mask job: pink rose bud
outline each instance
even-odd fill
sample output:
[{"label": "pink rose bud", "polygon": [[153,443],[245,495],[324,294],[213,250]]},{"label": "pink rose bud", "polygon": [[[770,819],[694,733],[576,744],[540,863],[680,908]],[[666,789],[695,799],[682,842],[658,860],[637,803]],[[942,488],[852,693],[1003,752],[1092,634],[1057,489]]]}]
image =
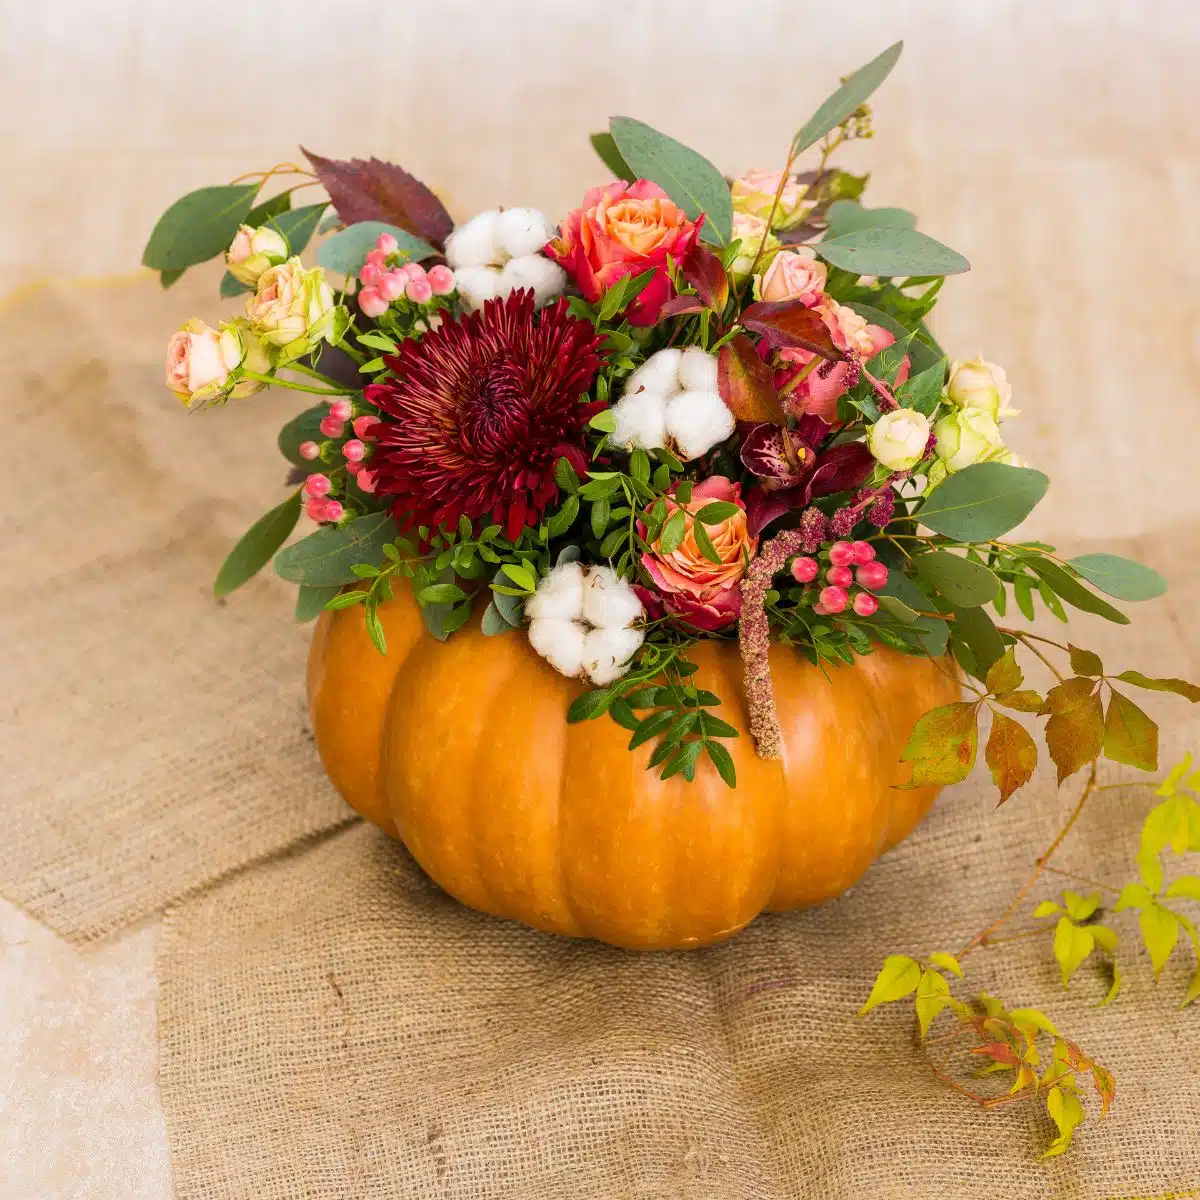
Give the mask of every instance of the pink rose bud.
[{"label": "pink rose bud", "polygon": [[376,319],[388,310],[389,304],[383,297],[378,290],[372,287],[363,287],[358,294],[358,305],[365,316]]},{"label": "pink rose bud", "polygon": [[342,398],[334,401],[330,403],[329,411],[329,415],[339,421],[344,422],[350,419],[353,412],[351,400]]},{"label": "pink rose bud", "polygon": [[307,460],[313,460],[320,456],[320,445],[314,441],[305,441],[300,444],[298,448],[299,455]]},{"label": "pink rose bud", "polygon": [[852,543],[852,548],[854,552],[854,563],[858,565],[862,565],[875,560],[876,556],[875,548],[868,542],[864,541],[856,541]]},{"label": "pink rose bud", "polygon": [[330,414],[322,419],[319,425],[320,432],[329,438],[339,438],[343,435],[344,429],[344,423],[338,420]]},{"label": "pink rose bud", "polygon": [[341,503],[336,500],[328,499],[321,502],[323,515],[321,519],[327,522],[335,522],[341,519],[344,513],[344,509]]},{"label": "pink rose bud", "polygon": [[868,592],[860,592],[854,596],[852,607],[856,615],[863,617],[868,617],[875,614],[879,608],[879,601]]},{"label": "pink rose bud", "polygon": [[377,289],[381,297],[389,303],[398,299],[404,294],[407,277],[399,270],[390,270],[380,278]]},{"label": "pink rose bud", "polygon": [[848,594],[841,586],[828,586],[819,593],[818,603],[823,607],[826,613],[838,613],[844,610],[848,602]]},{"label": "pink rose bud", "polygon": [[366,452],[366,448],[363,442],[357,439],[351,439],[344,444],[342,448],[342,452],[345,458],[351,462],[360,462],[365,456]]},{"label": "pink rose bud", "polygon": [[454,291],[456,285],[453,271],[447,266],[440,264],[430,269],[427,276],[434,295],[447,295]]},{"label": "pink rose bud", "polygon": [[385,252],[377,248],[367,253],[365,260],[366,264],[374,266],[381,270],[387,267],[387,256]]},{"label": "pink rose bud", "polygon": [[829,550],[829,560],[835,566],[850,566],[854,561],[854,552],[852,542],[841,540],[834,543]]},{"label": "pink rose bud", "polygon": [[328,496],[332,486],[329,477],[320,473],[315,473],[307,476],[304,485],[304,490],[309,497],[317,499]]},{"label": "pink rose bud", "polygon": [[826,578],[829,584],[841,587],[849,587],[853,581],[853,575],[849,566],[831,566],[826,573]]},{"label": "pink rose bud", "polygon": [[376,489],[376,476],[375,472],[365,468],[358,471],[356,479],[357,485],[363,492],[370,494],[374,493]]},{"label": "pink rose bud", "polygon": [[373,264],[367,263],[362,269],[359,274],[359,280],[364,286],[377,287],[383,274],[380,268]]},{"label": "pink rose bud", "polygon": [[428,303],[432,298],[433,293],[432,288],[427,278],[415,279],[410,278],[405,289],[408,299],[414,303],[421,304]]},{"label": "pink rose bud", "polygon": [[394,253],[398,250],[398,243],[396,238],[389,233],[383,232],[378,236],[375,247],[386,255]]},{"label": "pink rose bud", "polygon": [[796,582],[803,584],[810,582],[815,579],[819,571],[819,564],[815,558],[803,556],[795,559],[792,564],[791,573]]},{"label": "pink rose bud", "polygon": [[872,591],[877,591],[887,583],[889,573],[886,565],[876,560],[859,566],[855,574],[859,585]]},{"label": "pink rose bud", "polygon": [[355,417],[352,423],[353,430],[356,436],[361,439],[370,439],[374,436],[372,432],[375,426],[383,423],[377,418],[368,414]]}]

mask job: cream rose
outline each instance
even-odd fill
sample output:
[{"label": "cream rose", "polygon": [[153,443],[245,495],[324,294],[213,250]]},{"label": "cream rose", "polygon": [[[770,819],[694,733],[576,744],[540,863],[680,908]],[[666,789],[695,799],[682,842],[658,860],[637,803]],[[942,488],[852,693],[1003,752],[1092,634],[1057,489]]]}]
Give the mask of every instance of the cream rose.
[{"label": "cream rose", "polygon": [[[765,220],[770,216],[783,171],[752,169],[733,181],[730,189],[735,212],[741,212]],[[786,227],[795,216],[808,190],[807,185],[801,184],[793,177],[789,176],[781,191],[772,222],[774,228]]]},{"label": "cream rose", "polygon": [[[750,273],[758,254],[758,266],[765,268],[780,248],[779,240],[769,231],[763,218],[735,211],[732,227],[732,236],[741,243],[736,257],[729,269],[735,278],[743,279]],[[760,243],[763,249],[759,255]]]},{"label": "cream rose", "polygon": [[934,431],[937,441],[935,452],[950,473],[996,456],[1005,449],[996,421],[985,411],[979,408],[963,408],[949,414],[935,424]]},{"label": "cream rose", "polygon": [[897,472],[911,470],[924,456],[930,430],[928,418],[915,410],[900,408],[882,415],[869,431],[868,448],[877,461],[890,470]]},{"label": "cream rose", "polygon": [[168,345],[165,373],[166,386],[189,408],[223,397],[230,390],[232,373],[243,363],[246,353],[241,333],[235,325],[223,324],[220,329],[213,329],[200,319],[192,317],[171,338]]},{"label": "cream rose", "polygon": [[303,351],[330,334],[335,305],[333,291],[326,282],[321,268],[305,269],[296,256],[283,263],[269,268],[259,278],[256,293],[247,299],[246,312],[251,325],[267,343],[279,347],[291,347]]},{"label": "cream rose", "polygon": [[980,359],[953,362],[946,390],[947,396],[957,408],[982,410],[997,422],[1018,413],[1010,407],[1012,389],[1005,372],[1000,366]]},{"label": "cream rose", "polygon": [[242,224],[226,254],[226,264],[229,271],[238,281],[250,287],[254,287],[263,273],[272,266],[282,263],[287,259],[289,249],[286,239],[276,230],[266,226],[257,228]]}]

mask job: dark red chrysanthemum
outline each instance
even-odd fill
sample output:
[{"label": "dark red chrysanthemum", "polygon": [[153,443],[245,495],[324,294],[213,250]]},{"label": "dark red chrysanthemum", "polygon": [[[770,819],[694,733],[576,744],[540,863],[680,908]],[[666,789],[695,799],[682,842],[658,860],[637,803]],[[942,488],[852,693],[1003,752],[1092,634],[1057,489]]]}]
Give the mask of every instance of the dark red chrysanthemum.
[{"label": "dark red chrysanthemum", "polygon": [[484,304],[482,311],[444,324],[419,340],[403,341],[396,355],[385,359],[393,377],[365,389],[365,397],[385,415],[371,462],[379,494],[395,497],[392,512],[400,526],[454,524],[465,514],[473,523],[489,514],[513,541],[526,525],[534,524],[559,493],[553,477],[556,460],[565,456],[580,475],[587,469],[583,430],[600,405],[585,400],[600,365],[599,340],[590,322],[570,316],[564,299],[535,313],[533,292],[522,290]]}]

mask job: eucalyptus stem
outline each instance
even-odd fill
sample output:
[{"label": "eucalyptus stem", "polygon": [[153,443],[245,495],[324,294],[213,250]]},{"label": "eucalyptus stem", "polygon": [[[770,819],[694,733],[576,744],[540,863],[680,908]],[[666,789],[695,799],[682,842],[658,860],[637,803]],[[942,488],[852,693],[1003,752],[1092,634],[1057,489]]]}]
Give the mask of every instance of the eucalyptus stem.
[{"label": "eucalyptus stem", "polygon": [[348,396],[356,394],[355,391],[344,389],[323,389],[311,387],[297,382],[280,378],[276,375],[266,375],[244,369],[240,372],[242,377],[262,382],[271,385],[304,392],[315,395]]},{"label": "eucalyptus stem", "polygon": [[296,360],[287,364],[283,369],[301,373],[335,389],[341,387],[338,381]]}]

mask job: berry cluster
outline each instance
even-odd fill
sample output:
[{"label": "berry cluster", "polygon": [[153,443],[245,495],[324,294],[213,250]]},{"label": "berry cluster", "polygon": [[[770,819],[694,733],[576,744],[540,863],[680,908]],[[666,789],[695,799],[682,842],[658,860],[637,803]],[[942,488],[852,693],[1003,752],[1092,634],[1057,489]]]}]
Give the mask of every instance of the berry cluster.
[{"label": "berry cluster", "polygon": [[[363,412],[356,416],[354,406],[349,399],[339,399],[330,403],[328,414],[320,421],[319,430],[331,441],[322,443],[310,440],[299,444],[299,453],[306,460],[327,462],[340,452],[344,463],[331,469],[328,473],[316,472],[309,475],[302,486],[307,500],[305,510],[307,517],[319,523],[339,522],[345,514],[344,505],[333,496],[343,471],[353,477],[359,491],[370,494],[376,490],[375,473],[366,466],[371,454],[375,428],[379,423],[379,418],[370,413]],[[348,422],[354,436],[342,442],[339,449],[331,444],[344,438]]]},{"label": "berry cluster", "polygon": [[[859,617],[869,617],[878,611],[879,604],[875,595],[888,581],[888,568],[876,559],[875,549],[869,542],[840,540],[833,543],[820,557],[829,561],[824,573],[825,585],[819,592],[812,611],[817,615],[829,615],[842,612],[849,606]],[[794,558],[790,570],[793,578],[801,585],[815,581],[823,568],[817,558],[805,555]]]},{"label": "berry cluster", "polygon": [[377,239],[375,248],[369,252],[358,277],[362,286],[357,294],[358,305],[365,316],[375,319],[387,312],[392,303],[405,299],[416,305],[426,305],[436,296],[450,295],[456,288],[454,273],[447,266],[440,264],[427,270],[417,262],[399,263],[398,243],[394,236],[382,232]]}]

